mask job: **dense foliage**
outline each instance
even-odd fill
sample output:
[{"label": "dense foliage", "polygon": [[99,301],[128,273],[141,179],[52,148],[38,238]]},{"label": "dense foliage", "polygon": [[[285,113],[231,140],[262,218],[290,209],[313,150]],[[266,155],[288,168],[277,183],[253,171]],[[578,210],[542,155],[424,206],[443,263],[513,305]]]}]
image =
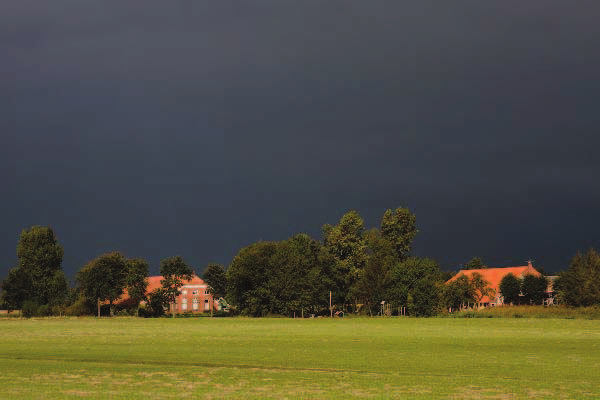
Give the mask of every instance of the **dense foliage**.
[{"label": "dense foliage", "polygon": [[300,316],[304,313],[322,313],[328,309],[329,291],[334,283],[332,279],[332,258],[326,254],[320,243],[303,234],[299,234],[286,241],[278,242],[260,242],[242,249],[234,259],[227,271],[227,285],[228,301],[242,314],[261,316],[272,314],[291,315],[295,313]]},{"label": "dense foliage", "polygon": [[223,266],[219,264],[211,263],[206,268],[204,273],[202,277],[205,282],[208,286],[210,291],[214,298],[218,299],[225,296],[227,287],[227,283],[225,270]]},{"label": "dense foliage", "polygon": [[465,270],[472,270],[485,268],[483,261],[480,257],[473,257],[472,259],[468,261],[462,269]]},{"label": "dense foliage", "polygon": [[505,304],[511,304],[516,305],[520,303],[521,286],[521,282],[514,274],[510,273],[503,277],[500,283],[499,288]]},{"label": "dense foliage", "polygon": [[546,277],[542,275],[541,276],[537,276],[530,274],[528,274],[523,277],[521,284],[521,290],[523,302],[525,304],[539,305],[543,305],[548,285],[548,281]]},{"label": "dense foliage", "polygon": [[2,281],[2,297],[1,302],[9,309],[17,309],[26,308],[30,315],[42,314],[47,315],[62,312],[62,306],[65,302],[68,288],[67,280],[61,268],[64,251],[52,229],[48,227],[34,226],[27,230],[22,231],[17,247],[18,265],[9,271],[7,278]]},{"label": "dense foliage", "polygon": [[511,273],[504,276],[499,285],[500,293],[503,297],[505,304],[520,305],[518,304],[529,305],[543,305],[546,297],[546,291],[548,287],[548,279],[542,275],[538,276],[531,274],[527,274],[520,279],[513,274]]},{"label": "dense foliage", "polygon": [[443,296],[446,308],[453,310],[460,309],[466,305],[475,303],[476,294],[476,290],[469,277],[461,273],[456,279],[446,284],[444,288],[444,292]]},{"label": "dense foliage", "polygon": [[140,301],[145,300],[145,295],[148,282],[148,263],[141,259],[128,259],[119,252],[111,252],[100,256],[86,264],[77,274],[76,278],[82,295],[88,302],[97,304],[97,312],[99,317],[101,303],[108,302],[111,316],[114,312],[113,303],[123,295],[126,290],[136,309]]},{"label": "dense foliage", "polygon": [[[472,270],[469,276],[460,275],[447,282],[453,275],[442,272],[435,260],[411,256],[412,242],[417,233],[416,218],[407,208],[384,211],[379,229],[365,230],[363,218],[355,211],[348,212],[334,225],[324,225],[322,241],[316,240],[303,233],[279,242],[258,242],[241,249],[227,269],[218,264],[208,264],[203,276],[214,298],[226,298],[234,312],[252,316],[280,315],[291,316],[344,314],[349,312],[370,315],[395,315],[430,316],[446,310],[456,310],[481,303],[485,297],[502,296],[505,304],[526,305],[544,304],[548,277],[529,275],[519,278],[509,273],[501,280],[497,294],[481,273]],[[132,315],[144,301],[143,316],[161,316],[177,297],[184,282],[193,278],[195,272],[179,255],[161,261],[161,287],[147,293],[149,264],[143,259],[129,259],[117,252],[104,254],[86,264],[76,275],[77,288],[69,288],[60,266],[64,251],[50,228],[35,226],[22,232],[17,248],[19,263],[1,283],[0,308],[21,309],[24,316],[61,314],[74,315],[88,314],[97,308],[97,314],[112,315],[114,303],[126,292],[129,298],[128,311]],[[562,273],[554,283],[558,301],[572,306],[591,306],[600,304],[600,256],[594,248],[584,254],[578,253],[572,260],[568,270]],[[464,269],[484,269],[482,259],[474,256]]]},{"label": "dense foliage", "polygon": [[[192,279],[194,275],[194,271],[192,267],[187,264],[181,256],[175,256],[161,261],[160,269],[160,273],[162,277],[161,282],[162,289],[161,296],[163,303],[175,303],[176,298],[180,293],[180,288],[183,286],[184,282]],[[173,317],[175,313],[175,310],[173,306]]]},{"label": "dense foliage", "polygon": [[568,270],[561,273],[558,278],[554,283],[555,289],[559,294],[560,299],[563,303],[574,306],[588,306],[600,304],[600,255],[597,250],[592,248],[585,253],[577,253],[571,261]]},{"label": "dense foliage", "polygon": [[240,313],[256,316],[274,314],[291,315],[316,314],[330,314],[334,311],[357,312],[372,315],[382,313],[384,304],[388,314],[398,314],[401,308],[410,315],[421,316],[432,315],[443,307],[444,279],[436,261],[409,256],[412,240],[416,234],[415,216],[407,210],[399,208],[394,211],[388,209],[382,218],[381,229],[364,230],[363,220],[356,211],[350,211],[341,218],[338,224],[323,226],[323,243],[301,234],[281,242],[259,242],[242,249],[227,270],[227,285],[228,300]]}]

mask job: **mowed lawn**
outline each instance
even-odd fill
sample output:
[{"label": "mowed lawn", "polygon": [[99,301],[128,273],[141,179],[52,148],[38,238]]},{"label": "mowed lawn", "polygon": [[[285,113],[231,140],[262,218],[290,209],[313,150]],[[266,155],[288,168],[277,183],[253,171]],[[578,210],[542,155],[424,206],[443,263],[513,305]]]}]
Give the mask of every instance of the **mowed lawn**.
[{"label": "mowed lawn", "polygon": [[0,320],[0,398],[221,398],[339,398],[362,397],[387,398],[472,398],[483,399],[538,398],[600,398],[600,321],[520,319],[423,319],[401,318],[379,319],[144,319],[126,318],[74,319]]}]

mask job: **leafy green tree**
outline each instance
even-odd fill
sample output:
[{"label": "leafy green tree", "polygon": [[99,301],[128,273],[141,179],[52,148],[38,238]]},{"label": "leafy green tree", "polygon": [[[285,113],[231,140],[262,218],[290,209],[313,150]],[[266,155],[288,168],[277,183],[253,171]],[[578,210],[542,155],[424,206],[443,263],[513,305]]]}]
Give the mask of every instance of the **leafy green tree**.
[{"label": "leafy green tree", "polygon": [[532,274],[526,274],[523,278],[521,285],[521,289],[523,296],[523,301],[527,304],[536,304],[540,305],[543,304],[545,297],[545,293],[547,289],[548,285],[547,277],[541,276],[536,276]]},{"label": "leafy green tree", "polygon": [[364,227],[364,223],[359,214],[355,211],[351,211],[342,216],[337,226],[326,225],[323,227],[324,241],[324,246],[332,255],[335,261],[337,282],[339,289],[337,292],[346,295],[343,299],[338,298],[336,301],[351,301],[356,305],[359,293],[356,289],[356,284],[361,278],[367,258],[366,245],[363,235]]},{"label": "leafy green tree", "polygon": [[266,287],[270,293],[272,299],[271,312],[286,315],[303,315],[305,310],[315,313],[327,307],[327,283],[333,283],[328,278],[321,265],[321,245],[306,234],[299,234],[287,240],[279,243],[276,251],[270,259],[270,267],[271,273]]},{"label": "leafy green tree", "polygon": [[470,270],[481,269],[485,268],[483,262],[483,260],[479,257],[474,257],[464,266],[463,270]]},{"label": "leafy green tree", "polygon": [[539,266],[535,266],[534,269],[542,275],[544,276],[548,276],[548,274],[543,267]]},{"label": "leafy green tree", "polygon": [[250,245],[240,250],[233,260],[226,272],[227,282],[227,301],[236,310],[241,313],[255,316],[261,316],[265,315],[269,312],[270,296],[269,292],[262,286],[269,280],[270,272],[270,260],[277,250],[278,244],[274,242],[259,242]]},{"label": "leafy green tree", "polygon": [[[34,226],[27,230],[22,230],[17,248],[18,266],[21,270],[20,272],[28,275],[31,282],[31,289],[27,298],[39,304],[47,304],[52,301],[50,292],[56,289],[58,276],[54,274],[61,269],[61,265],[64,253],[63,247],[58,242],[58,240],[51,228],[40,226]],[[67,288],[66,280],[58,285]],[[55,298],[58,295],[54,293]]]},{"label": "leafy green tree", "polygon": [[521,280],[511,273],[509,273],[503,277],[499,285],[500,291],[504,299],[504,304],[519,304],[520,300],[521,286]]},{"label": "leafy green tree", "polygon": [[591,306],[600,304],[600,255],[596,249],[592,248],[585,253],[578,253],[573,257],[567,270],[561,273],[554,283],[554,288],[563,303],[573,306]]},{"label": "leafy green tree", "polygon": [[409,313],[418,317],[429,317],[434,315],[440,311],[442,288],[443,283],[439,280],[430,278],[431,279],[421,279],[417,281],[411,294],[411,300],[409,303]]},{"label": "leafy green tree", "polygon": [[159,317],[165,314],[165,304],[169,304],[169,300],[166,298],[164,289],[161,287],[155,289],[150,293],[148,295],[148,300],[145,309],[144,316],[149,317]]},{"label": "leafy green tree", "polygon": [[370,315],[379,310],[379,306],[382,301],[387,301],[386,294],[391,281],[391,271],[398,262],[397,254],[392,244],[387,240],[383,238],[379,230],[373,229],[365,233],[368,256],[363,275],[357,284],[357,294],[363,304],[365,304]]},{"label": "leafy green tree", "polygon": [[405,261],[394,266],[391,272],[391,283],[386,295],[393,307],[400,306],[406,306],[411,315],[422,316],[429,316],[436,312],[440,305],[441,279],[441,272],[438,264],[434,260],[427,258],[410,257]]},{"label": "leafy green tree", "polygon": [[30,298],[33,288],[30,275],[21,266],[10,269],[7,277],[2,282],[2,287],[1,302],[4,303],[8,310],[20,310],[25,302]]},{"label": "leafy green tree", "polygon": [[253,316],[264,316],[269,314],[292,315],[302,316],[305,312],[314,313],[322,313],[328,308],[329,292],[334,285],[332,278],[334,259],[317,241],[304,234],[299,234],[287,240],[279,242],[259,242],[242,249],[236,256],[227,270],[227,294],[229,303],[240,313]]},{"label": "leafy green tree", "polygon": [[148,281],[149,265],[147,261],[142,259],[130,259],[126,261],[127,269],[125,280],[125,285],[129,296],[135,304],[138,317],[139,315],[139,306],[141,302],[146,300],[146,293],[148,285]]},{"label": "leafy green tree", "polygon": [[270,272],[268,280],[263,287],[268,291],[269,305],[269,313],[285,315],[289,315],[295,311],[300,312],[309,300],[305,297],[303,292],[306,288],[306,282],[305,278],[306,272],[312,263],[312,259],[316,257],[316,253],[311,252],[311,239],[306,235],[298,235],[293,238],[279,243],[275,252],[269,261],[269,268]]},{"label": "leafy green tree", "polygon": [[313,313],[323,313],[328,311],[331,316],[336,303],[334,299],[345,299],[345,294],[341,291],[342,289],[338,284],[337,272],[335,259],[331,253],[324,246],[320,245],[317,260],[317,265],[309,271],[309,281],[313,283],[313,293],[312,297],[314,302]]},{"label": "leafy green tree", "polygon": [[476,302],[476,291],[469,277],[461,273],[456,279],[446,284],[443,293],[443,297],[445,306],[454,309],[458,309],[468,304]]},{"label": "leafy green tree", "polygon": [[[160,273],[163,278],[161,281],[161,285],[164,291],[164,298],[171,304],[175,303],[176,299],[180,293],[180,289],[183,285],[185,281],[191,280],[194,276],[194,272],[193,268],[186,264],[181,256],[177,256],[169,258],[161,260]],[[173,318],[175,315],[175,308],[172,306]]]},{"label": "leafy green tree", "polygon": [[51,309],[50,314],[57,314],[59,309],[62,314],[62,309],[63,311],[67,300],[69,292],[68,282],[64,273],[62,270],[56,270],[47,285],[48,305]]},{"label": "leafy green tree", "polygon": [[104,301],[109,301],[112,316],[113,312],[113,304],[124,292],[126,285],[127,270],[128,264],[127,260],[120,252],[113,252],[102,255],[86,264],[77,274],[76,278],[81,288],[84,295],[91,301],[96,301],[98,306],[98,318],[100,315],[100,303]]},{"label": "leafy green tree", "polygon": [[401,261],[407,258],[412,246],[412,242],[417,234],[416,221],[416,217],[406,208],[398,208],[394,211],[390,209],[385,211],[381,223],[381,234],[384,239],[391,243],[397,258]]},{"label": "leafy green tree", "polygon": [[203,279],[208,285],[212,295],[217,299],[221,298],[226,296],[227,280],[225,270],[223,266],[215,263],[212,263],[207,266],[203,275]]},{"label": "leafy green tree", "polygon": [[490,287],[490,282],[485,279],[483,275],[477,272],[473,272],[470,279],[476,294],[476,302],[478,305],[482,303],[483,298],[487,296],[491,299],[496,294],[494,289]]}]

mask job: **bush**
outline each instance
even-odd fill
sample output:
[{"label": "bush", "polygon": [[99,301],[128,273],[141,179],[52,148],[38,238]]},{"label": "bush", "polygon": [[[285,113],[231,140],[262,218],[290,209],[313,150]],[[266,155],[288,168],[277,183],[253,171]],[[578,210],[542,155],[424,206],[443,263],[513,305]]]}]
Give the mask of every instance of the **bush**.
[{"label": "bush", "polygon": [[100,316],[110,317],[111,315],[111,308],[110,304],[101,304],[100,309]]},{"label": "bush", "polygon": [[116,316],[122,317],[126,316],[130,316],[130,314],[127,309],[123,309],[119,311],[116,314]]},{"label": "bush", "polygon": [[94,315],[94,306],[88,301],[85,298],[81,297],[78,299],[64,310],[65,315],[71,316],[75,316]]},{"label": "bush", "polygon": [[600,320],[600,307],[585,307],[551,306],[532,306],[524,305],[522,306],[509,306],[491,307],[479,310],[467,310],[453,313],[449,315],[452,318],[545,318],[568,319],[583,319]]},{"label": "bush", "polygon": [[27,318],[29,318],[37,315],[38,309],[40,307],[38,303],[35,301],[31,300],[27,300],[23,303],[22,310],[22,315]]},{"label": "bush", "polygon": [[65,312],[65,308],[64,305],[55,305],[51,307],[51,315],[57,316],[61,316]]},{"label": "bush", "polygon": [[144,305],[141,305],[139,308],[138,313],[139,317],[148,318],[153,317],[151,310],[152,309],[150,309]]},{"label": "bush", "polygon": [[49,305],[45,304],[46,305],[41,305],[37,308],[36,315],[37,316],[47,316],[51,315],[51,308]]},{"label": "bush", "polygon": [[146,318],[154,318],[164,316],[165,312],[162,300],[157,297],[150,296],[148,303],[140,306],[139,311],[139,316]]}]

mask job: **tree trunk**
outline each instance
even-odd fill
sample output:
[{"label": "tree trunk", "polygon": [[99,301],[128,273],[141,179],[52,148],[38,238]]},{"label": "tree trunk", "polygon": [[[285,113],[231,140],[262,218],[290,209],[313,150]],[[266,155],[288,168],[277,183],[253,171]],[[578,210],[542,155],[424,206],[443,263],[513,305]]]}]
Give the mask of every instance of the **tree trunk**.
[{"label": "tree trunk", "polygon": [[100,298],[98,298],[97,304],[98,318],[100,318]]}]

